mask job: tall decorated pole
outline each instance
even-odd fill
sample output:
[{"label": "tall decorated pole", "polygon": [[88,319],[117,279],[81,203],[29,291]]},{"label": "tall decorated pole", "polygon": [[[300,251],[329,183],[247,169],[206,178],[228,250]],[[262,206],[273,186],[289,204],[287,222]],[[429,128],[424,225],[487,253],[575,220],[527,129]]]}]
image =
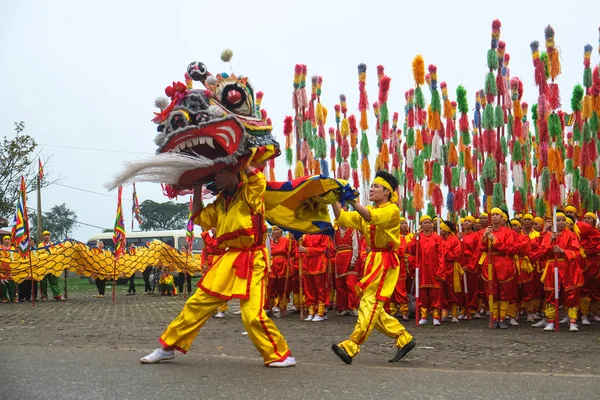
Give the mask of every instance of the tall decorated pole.
[{"label": "tall decorated pole", "polygon": [[117,263],[119,258],[123,255],[126,247],[126,239],[124,221],[123,217],[122,202],[122,188],[121,185],[118,189],[118,199],[116,215],[114,228],[113,233],[113,242],[115,246],[114,251],[113,280],[112,295],[112,299],[113,305],[115,301],[116,279]]},{"label": "tall decorated pole", "polygon": [[358,65],[359,98],[358,109],[360,113],[360,123],[361,136],[360,140],[361,160],[361,171],[363,191],[363,204],[368,204],[368,188],[370,184],[371,176],[371,169],[369,159],[370,152],[367,134],[368,128],[368,118],[367,114],[368,104],[368,97],[366,89],[366,72],[367,68],[366,64],[362,63]]},{"label": "tall decorated pole", "polygon": [[194,198],[190,197],[189,209],[188,220],[186,226],[186,235],[187,247],[185,268],[184,275],[184,300],[187,296],[187,292],[188,266],[189,256],[193,249],[194,239],[194,231],[193,208],[193,199]]},{"label": "tall decorated pole", "polygon": [[442,171],[442,166],[444,163],[443,155],[444,139],[444,132],[441,120],[442,106],[440,94],[438,88],[437,67],[434,65],[429,65],[428,69],[429,73],[429,84],[431,95],[431,102],[428,114],[428,128],[431,130],[430,139],[426,141],[426,149],[430,159],[427,167],[429,179],[428,192],[428,196],[430,200],[430,206],[434,209],[428,211],[431,217],[431,211],[437,216],[437,221],[436,225],[438,235],[440,234],[441,212],[443,205],[443,197],[441,187],[443,178]]},{"label": "tall decorated pole", "polygon": [[[356,128],[356,121],[353,115],[351,116],[352,122],[347,116],[347,105],[346,96],[342,94],[340,97],[340,109],[342,117],[340,131],[337,152],[340,160],[338,177],[345,180],[350,181],[351,171],[355,171],[357,167],[356,140],[357,131]],[[351,146],[352,148],[352,155],[351,152]],[[351,158],[349,163],[349,157]]]}]

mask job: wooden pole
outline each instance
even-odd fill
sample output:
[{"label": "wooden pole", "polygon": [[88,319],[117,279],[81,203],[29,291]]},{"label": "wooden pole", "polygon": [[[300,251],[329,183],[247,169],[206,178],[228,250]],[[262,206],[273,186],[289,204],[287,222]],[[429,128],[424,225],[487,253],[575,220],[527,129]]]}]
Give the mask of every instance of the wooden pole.
[{"label": "wooden pole", "polygon": [[[300,318],[303,322],[304,318],[304,304],[303,281],[303,263],[302,254],[300,254],[298,262],[299,272],[299,292],[300,314]],[[298,241],[298,246],[302,246],[302,239],[301,237]]]},{"label": "wooden pole", "polygon": [[[31,286],[32,307],[36,306],[35,305],[35,280],[33,276],[32,259],[32,252],[31,241],[29,241],[29,264],[30,268]],[[38,213],[39,215],[39,210]]]},{"label": "wooden pole", "polygon": [[115,299],[116,281],[116,276],[117,258],[115,253],[115,259],[113,269],[113,278],[112,297],[112,302],[113,304],[115,303]]}]

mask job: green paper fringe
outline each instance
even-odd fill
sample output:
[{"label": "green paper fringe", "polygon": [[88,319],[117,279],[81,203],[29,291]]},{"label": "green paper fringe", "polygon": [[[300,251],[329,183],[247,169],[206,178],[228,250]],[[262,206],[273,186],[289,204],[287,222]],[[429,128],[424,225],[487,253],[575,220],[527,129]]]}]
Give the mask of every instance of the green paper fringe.
[{"label": "green paper fringe", "polygon": [[416,107],[421,109],[425,109],[425,100],[421,87],[417,87],[415,90],[415,103]]},{"label": "green paper fringe", "polygon": [[286,164],[289,166],[291,166],[293,162],[293,152],[292,148],[288,148],[285,152]]},{"label": "green paper fringe", "polygon": [[489,69],[493,70],[497,70],[499,65],[498,56],[495,49],[489,49],[487,53],[487,64]]},{"label": "green paper fringe", "polygon": [[480,197],[481,195],[481,187],[479,182],[477,181],[475,181],[474,184],[474,192],[477,197]]},{"label": "green paper fringe", "polygon": [[367,135],[367,131],[363,131],[361,135],[360,145],[361,149],[361,155],[365,156],[369,156],[370,152]]},{"label": "green paper fringe", "polygon": [[583,84],[586,88],[590,88],[592,85],[592,72],[591,68],[585,68],[584,71],[583,80]]},{"label": "green paper fringe", "polygon": [[565,162],[565,172],[568,174],[572,174],[573,172],[573,160],[571,159],[567,159]]},{"label": "green paper fringe", "polygon": [[436,217],[435,209],[433,204],[432,203],[428,203],[427,208],[427,215],[429,215],[432,219]]},{"label": "green paper fringe", "polygon": [[593,114],[589,120],[590,125],[590,129],[592,133],[597,133],[599,128],[599,118],[596,112],[595,111],[591,113]]},{"label": "green paper fringe", "polygon": [[497,94],[496,78],[493,72],[488,72],[486,76],[485,83],[485,92],[486,96],[491,95],[496,96]]},{"label": "green paper fringe", "polygon": [[481,175],[482,181],[490,180],[493,181],[496,179],[496,164],[493,158],[491,157],[486,157]]},{"label": "green paper fringe", "polygon": [[501,183],[497,183],[494,185],[493,192],[492,203],[493,207],[499,207],[505,203],[504,198],[503,187]]},{"label": "green paper fringe", "polygon": [[542,52],[540,56],[540,59],[544,65],[546,78],[550,77],[549,76],[549,60],[548,55],[546,52]]},{"label": "green paper fringe", "polygon": [[451,185],[452,188],[458,188],[458,187],[460,183],[460,168],[458,167],[453,167],[451,171],[452,174]]},{"label": "green paper fringe", "polygon": [[548,126],[550,136],[554,141],[558,141],[559,137],[562,137],[562,131],[560,118],[557,114],[553,112],[549,117]]},{"label": "green paper fringe", "polygon": [[467,98],[467,92],[465,88],[461,85],[459,85],[456,90],[457,98],[457,107],[458,111],[462,114],[468,114],[469,110]]},{"label": "green paper fringe", "polygon": [[493,105],[489,104],[488,103],[484,109],[482,121],[482,127],[485,129],[493,129],[494,127],[494,109]]},{"label": "green paper fringe", "polygon": [[581,143],[582,136],[581,135],[581,131],[579,125],[580,124],[574,124],[573,129],[573,141],[576,143]]},{"label": "green paper fringe", "polygon": [[[504,136],[501,136],[500,141],[502,152],[502,154],[506,157],[508,153],[508,147],[506,139]],[[518,143],[515,144],[518,146]]]},{"label": "green paper fringe", "polygon": [[432,181],[434,183],[438,185],[442,184],[442,172],[440,163],[436,161],[433,166]]},{"label": "green paper fringe", "polygon": [[355,148],[353,148],[350,157],[350,165],[352,170],[358,170],[358,150]]},{"label": "green paper fringe", "polygon": [[[571,105],[572,111],[580,111],[582,108],[582,100],[584,96],[584,89],[581,85],[577,84],[574,88],[571,100]],[[590,85],[591,83],[591,74],[590,76]],[[584,80],[585,82],[585,78],[584,76]],[[584,75],[585,77],[585,72]]]},{"label": "green paper fringe", "polygon": [[407,135],[407,147],[411,148],[414,146],[415,142],[415,133],[414,128],[409,128]]},{"label": "green paper fringe", "polygon": [[499,104],[495,109],[494,114],[494,127],[499,128],[497,127],[502,127],[504,124],[504,116],[502,108]]},{"label": "green paper fringe", "polygon": [[476,206],[475,199],[473,195],[474,194],[469,194],[468,197],[468,206],[469,212],[473,215],[475,214],[476,210]]},{"label": "green paper fringe", "polygon": [[425,176],[424,171],[424,159],[422,155],[422,154],[415,156],[414,161],[414,178],[416,182],[420,182],[424,177]]},{"label": "green paper fringe", "polygon": [[515,162],[519,162],[523,160],[522,149],[521,151],[521,146],[518,142],[514,142],[513,146],[512,157],[512,161]]},{"label": "green paper fringe", "polygon": [[541,178],[542,190],[545,194],[549,191],[550,183],[550,175],[549,171],[547,167],[543,168]]},{"label": "green paper fringe", "polygon": [[538,107],[537,103],[535,104],[533,104],[531,108],[532,120],[534,123],[535,126],[537,121],[538,116],[537,109],[538,111]]},{"label": "green paper fringe", "polygon": [[442,110],[441,104],[441,100],[440,95],[438,90],[437,89],[431,91],[431,111],[441,113],[441,108]]},{"label": "green paper fringe", "polygon": [[471,144],[470,133],[471,132],[462,132],[461,135],[462,144],[466,146],[468,146]]}]

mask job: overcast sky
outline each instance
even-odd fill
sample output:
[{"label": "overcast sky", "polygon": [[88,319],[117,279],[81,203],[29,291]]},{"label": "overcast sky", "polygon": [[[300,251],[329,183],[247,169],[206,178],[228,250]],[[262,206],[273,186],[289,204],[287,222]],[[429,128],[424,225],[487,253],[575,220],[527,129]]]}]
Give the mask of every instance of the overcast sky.
[{"label": "overcast sky", "polygon": [[[123,162],[153,154],[156,130],[152,120],[155,98],[164,94],[164,87],[182,78],[189,61],[203,61],[213,74],[230,70],[220,59],[222,49],[232,48],[234,72],[248,76],[256,89],[265,92],[263,104],[273,121],[274,131],[283,147],[282,128],[284,116],[290,114],[294,64],[307,64],[309,76],[323,76],[322,100],[330,112],[327,126],[334,124],[333,108],[342,92],[347,95],[349,112],[358,111],[357,65],[362,62],[368,65],[367,78],[370,102],[376,101],[376,66],[382,63],[391,79],[389,111],[403,111],[405,91],[413,86],[411,63],[415,55],[422,54],[426,64],[437,64],[439,83],[446,80],[452,100],[459,84],[466,86],[470,106],[474,106],[474,92],[483,87],[486,70],[486,53],[490,45],[491,23],[496,17],[502,21],[501,35],[511,56],[510,71],[525,83],[524,99],[532,105],[536,100],[529,42],[538,39],[544,48],[544,28],[550,23],[556,30],[556,42],[561,52],[563,75],[559,79],[563,102],[568,107],[573,85],[582,80],[583,45],[593,44],[592,64],[598,64],[598,33],[600,1],[466,1],[389,2],[345,1],[296,2],[278,1],[101,1],[26,1],[8,0],[0,1],[0,128],[3,135],[13,135],[13,121],[26,121],[26,131],[39,142],[44,157],[52,157],[47,169],[51,177],[63,176],[61,184],[101,194],[96,194],[55,185],[42,190],[43,211],[63,202],[76,212],[81,222],[111,229],[114,224],[116,192],[107,193],[102,185],[121,168]],[[166,201],[158,184],[139,184],[139,200]],[[127,231],[131,228],[131,186],[124,189],[124,212]],[[74,233],[74,238],[84,241],[101,230],[81,225]],[[287,175],[283,156],[277,160],[277,177],[282,180]],[[371,132],[371,148],[375,147],[375,132]],[[36,196],[31,195],[28,204],[35,206]],[[99,150],[79,150],[66,147],[94,148]]]}]

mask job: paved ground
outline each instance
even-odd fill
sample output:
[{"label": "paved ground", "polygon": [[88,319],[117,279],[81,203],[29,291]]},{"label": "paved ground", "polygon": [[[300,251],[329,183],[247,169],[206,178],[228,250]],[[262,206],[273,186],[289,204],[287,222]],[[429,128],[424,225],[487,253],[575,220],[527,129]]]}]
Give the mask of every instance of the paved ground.
[{"label": "paved ground", "polygon": [[73,294],[68,302],[5,304],[0,304],[0,378],[3,396],[16,395],[21,399],[37,399],[44,396],[67,399],[128,398],[181,398],[185,397],[228,398],[399,398],[471,399],[482,398],[598,398],[600,371],[600,324],[594,324],[578,333],[545,333],[525,325],[504,331],[487,329],[486,321],[471,321],[434,328],[430,326],[415,328],[412,320],[407,326],[418,342],[418,347],[401,363],[390,365],[387,361],[394,351],[388,338],[375,332],[350,367],[340,362],[330,350],[330,344],[346,337],[353,330],[353,318],[332,316],[324,323],[303,323],[295,316],[276,320],[299,363],[296,368],[274,371],[263,367],[261,359],[246,335],[238,316],[231,313],[239,307],[233,302],[226,319],[213,319],[203,329],[187,356],[178,356],[175,361],[157,365],[140,365],[137,360],[157,346],[155,339],[183,306],[183,298],[140,296],[127,297],[120,293],[114,306],[109,299],[96,299],[87,294]]}]

